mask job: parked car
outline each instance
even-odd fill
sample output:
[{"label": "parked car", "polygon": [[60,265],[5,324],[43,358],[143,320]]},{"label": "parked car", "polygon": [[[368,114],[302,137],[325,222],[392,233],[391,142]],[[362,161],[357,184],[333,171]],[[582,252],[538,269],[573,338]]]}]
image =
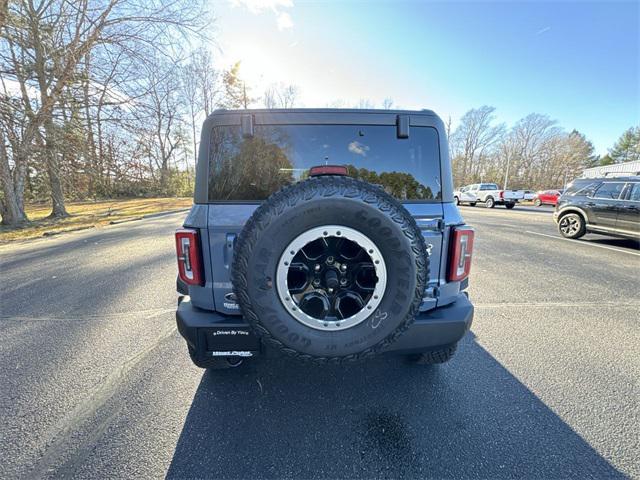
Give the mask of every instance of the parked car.
[{"label": "parked car", "polygon": [[567,238],[579,238],[588,233],[606,234],[616,236],[640,239],[640,176],[595,179],[582,179],[572,182],[557,203],[553,217],[558,226],[560,234]]},{"label": "parked car", "polygon": [[535,198],[536,194],[537,193],[531,190],[524,190],[523,193],[523,200],[526,201],[533,201]]},{"label": "parked car", "polygon": [[524,199],[524,192],[513,190],[500,190],[497,184],[491,183],[482,183],[478,184],[471,184],[453,192],[455,204],[468,204],[473,207],[479,202],[484,203],[487,208],[492,208],[498,205],[503,205],[508,209],[513,208],[518,201]]},{"label": "parked car", "polygon": [[472,321],[474,309],[466,293],[475,232],[465,223],[454,203],[451,167],[444,123],[431,111],[307,110],[221,110],[210,115],[203,124],[195,184],[194,205],[176,236],[179,302],[176,314],[178,327],[194,364],[205,369],[231,368],[256,355],[275,351],[296,359],[318,363],[340,363],[366,359],[381,353],[401,354],[422,365],[449,361]]},{"label": "parked car", "polygon": [[537,192],[533,200],[535,206],[538,207],[545,204],[550,205],[556,205],[559,199],[563,192],[563,190],[546,190]]}]

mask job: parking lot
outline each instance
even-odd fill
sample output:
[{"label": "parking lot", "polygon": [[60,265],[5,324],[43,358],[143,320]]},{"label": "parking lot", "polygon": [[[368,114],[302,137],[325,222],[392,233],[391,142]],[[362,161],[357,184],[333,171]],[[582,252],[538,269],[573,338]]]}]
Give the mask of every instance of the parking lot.
[{"label": "parking lot", "polygon": [[174,215],[1,248],[0,375],[0,478],[63,476],[79,477],[352,478],[479,478],[640,477],[640,421],[640,250],[636,242],[589,235],[578,241],[560,238],[548,208],[517,207],[513,210],[461,207],[462,215],[477,231],[469,293],[476,307],[474,324],[451,363],[437,367],[412,366],[395,357],[383,357],[360,365],[319,367],[295,364],[285,359],[259,359],[231,372],[205,373],[190,364],[185,345],[175,329],[175,254],[172,234],[184,215]]}]

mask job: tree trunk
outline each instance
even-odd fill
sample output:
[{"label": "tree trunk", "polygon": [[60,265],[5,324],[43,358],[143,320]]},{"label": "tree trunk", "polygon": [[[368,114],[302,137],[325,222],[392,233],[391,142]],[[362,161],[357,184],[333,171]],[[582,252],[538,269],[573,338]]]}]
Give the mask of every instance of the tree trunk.
[{"label": "tree trunk", "polygon": [[[26,185],[26,181],[28,180],[28,171],[26,158],[23,147],[17,144],[12,145],[15,165],[12,176],[15,199],[21,216],[28,220],[24,210],[24,193]],[[6,158],[6,149],[4,152]]]},{"label": "tree trunk", "polygon": [[102,125],[101,113],[103,104],[99,103],[96,110],[96,116],[95,120],[97,131],[97,146],[98,150],[96,160],[96,167],[98,174],[98,178],[100,190],[100,195],[105,196],[110,196],[112,192],[107,185],[108,184],[109,172],[106,172],[106,179],[105,177],[104,154],[104,149]]},{"label": "tree trunk", "polygon": [[57,162],[53,161],[49,157],[47,160],[47,169],[49,177],[51,191],[52,211],[48,218],[61,218],[68,217],[69,215],[65,207],[64,196],[59,176],[59,172]]},{"label": "tree trunk", "polygon": [[0,213],[2,216],[2,225],[19,226],[29,221],[24,211],[21,199],[18,196],[14,186],[13,178],[11,173],[6,150],[4,143],[4,139],[0,139],[0,184],[2,188],[3,196],[0,206]]},{"label": "tree trunk", "polygon": [[194,175],[195,173],[196,166],[197,164],[198,156],[198,152],[197,133],[196,128],[195,113],[192,104],[191,109],[191,118],[193,142],[194,167]]},{"label": "tree trunk", "polygon": [[55,127],[50,119],[44,123],[46,136],[45,145],[45,155],[51,193],[52,207],[52,211],[48,218],[62,218],[70,216],[65,207],[64,195],[60,179],[59,163],[56,155],[55,146]]},{"label": "tree trunk", "polygon": [[90,56],[88,52],[85,57],[85,73],[86,77],[83,81],[83,100],[85,113],[87,141],[86,150],[86,156],[85,160],[87,164],[87,171],[89,172],[88,185],[88,196],[95,198],[97,197],[97,188],[96,190],[97,176],[96,147],[93,131],[93,122],[90,104],[89,85],[90,73],[89,75]]},{"label": "tree trunk", "polygon": [[168,159],[164,158],[163,159],[161,164],[160,173],[160,185],[162,193],[162,195],[166,195],[167,193],[168,173]]}]

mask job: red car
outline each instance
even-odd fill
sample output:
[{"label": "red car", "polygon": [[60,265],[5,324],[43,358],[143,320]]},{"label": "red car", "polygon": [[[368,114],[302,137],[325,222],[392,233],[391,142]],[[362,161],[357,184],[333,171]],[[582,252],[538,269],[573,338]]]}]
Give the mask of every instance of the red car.
[{"label": "red car", "polygon": [[558,200],[562,194],[563,190],[547,190],[545,191],[541,191],[537,192],[533,200],[535,206],[539,207],[544,204],[547,204],[555,206],[557,204]]}]

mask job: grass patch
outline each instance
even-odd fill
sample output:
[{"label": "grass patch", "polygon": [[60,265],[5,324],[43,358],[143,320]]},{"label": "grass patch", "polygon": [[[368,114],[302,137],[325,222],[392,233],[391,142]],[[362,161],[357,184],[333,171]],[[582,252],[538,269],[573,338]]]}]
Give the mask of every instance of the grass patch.
[{"label": "grass patch", "polygon": [[17,228],[0,225],[0,243],[41,237],[46,234],[52,234],[84,228],[102,227],[111,223],[140,217],[144,215],[187,208],[192,205],[192,198],[166,198],[122,199],[91,202],[70,202],[65,205],[70,216],[63,219],[51,219],[47,218],[51,211],[50,204],[36,204],[26,206],[26,212],[31,222],[21,228]]}]

